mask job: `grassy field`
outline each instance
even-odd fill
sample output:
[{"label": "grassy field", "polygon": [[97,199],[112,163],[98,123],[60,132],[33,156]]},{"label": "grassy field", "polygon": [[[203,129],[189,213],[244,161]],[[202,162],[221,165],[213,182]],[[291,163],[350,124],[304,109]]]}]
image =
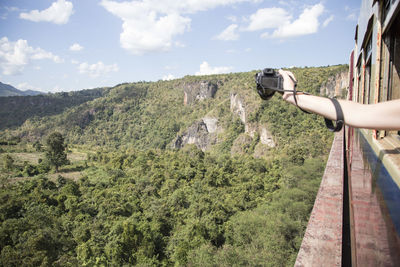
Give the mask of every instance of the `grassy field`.
[{"label": "grassy field", "polygon": [[[20,144],[10,146],[4,145],[0,146],[0,180],[11,182],[15,182],[32,178],[21,175],[22,170],[26,164],[30,164],[34,166],[39,164],[41,160],[45,160],[45,152],[37,152],[29,145],[24,145]],[[79,148],[72,148],[67,152],[67,157],[70,162],[68,165],[61,166],[58,173],[55,173],[54,168],[45,174],[50,180],[56,180],[59,175],[65,178],[74,180],[75,181],[82,177],[82,172],[86,167],[87,153],[79,150]],[[5,170],[5,156],[8,155],[14,160],[14,169],[10,170]]]}]

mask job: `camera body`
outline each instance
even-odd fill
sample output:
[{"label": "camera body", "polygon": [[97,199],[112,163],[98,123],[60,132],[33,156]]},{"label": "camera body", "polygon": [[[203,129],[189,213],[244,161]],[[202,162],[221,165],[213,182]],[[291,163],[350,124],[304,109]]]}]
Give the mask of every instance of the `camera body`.
[{"label": "camera body", "polygon": [[260,72],[255,75],[255,79],[257,84],[257,89],[258,93],[262,99],[267,100],[271,98],[274,94],[277,91],[282,93],[283,91],[283,77],[275,70],[271,68],[265,68],[264,70]]}]

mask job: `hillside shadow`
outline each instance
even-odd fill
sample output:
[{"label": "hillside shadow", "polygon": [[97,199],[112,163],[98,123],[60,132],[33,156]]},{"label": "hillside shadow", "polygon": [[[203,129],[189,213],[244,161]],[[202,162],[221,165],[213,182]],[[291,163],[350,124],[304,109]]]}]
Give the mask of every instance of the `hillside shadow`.
[{"label": "hillside shadow", "polygon": [[63,113],[66,109],[77,106],[103,96],[106,91],[102,88],[96,88],[98,89],[83,90],[81,91],[65,93],[65,92],[53,94],[30,96],[16,96],[0,97],[0,130],[8,128],[16,128],[22,125],[27,120],[35,117],[40,118],[47,116],[51,116]]}]

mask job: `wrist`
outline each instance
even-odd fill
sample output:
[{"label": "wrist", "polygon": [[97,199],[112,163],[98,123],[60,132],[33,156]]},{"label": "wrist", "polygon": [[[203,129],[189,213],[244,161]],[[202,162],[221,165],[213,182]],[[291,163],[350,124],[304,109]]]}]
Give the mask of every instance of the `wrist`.
[{"label": "wrist", "polygon": [[283,99],[284,100],[290,103],[295,104],[295,102],[296,102],[294,98],[296,97],[296,100],[299,101],[299,100],[298,96],[300,95],[304,95],[304,93],[302,92],[296,92],[296,96],[295,97],[293,92],[285,92],[282,97]]}]

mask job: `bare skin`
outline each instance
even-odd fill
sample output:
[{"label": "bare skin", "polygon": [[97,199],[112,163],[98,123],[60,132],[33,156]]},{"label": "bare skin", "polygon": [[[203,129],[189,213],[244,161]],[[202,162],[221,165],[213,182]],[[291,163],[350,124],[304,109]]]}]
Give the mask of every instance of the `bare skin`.
[{"label": "bare skin", "polygon": [[[368,105],[344,100],[339,100],[344,116],[345,124],[352,127],[369,129],[386,130],[400,130],[400,99]],[[296,94],[297,103],[299,107],[310,112],[320,115],[328,119],[336,120],[336,111],[333,104],[330,99],[323,97],[301,94]],[[295,79],[294,75],[289,71],[279,70],[279,73],[283,76],[284,80],[283,86],[285,90],[294,90],[294,83],[289,76]],[[285,92],[282,99],[294,105],[295,105],[293,93],[289,92]]]}]

